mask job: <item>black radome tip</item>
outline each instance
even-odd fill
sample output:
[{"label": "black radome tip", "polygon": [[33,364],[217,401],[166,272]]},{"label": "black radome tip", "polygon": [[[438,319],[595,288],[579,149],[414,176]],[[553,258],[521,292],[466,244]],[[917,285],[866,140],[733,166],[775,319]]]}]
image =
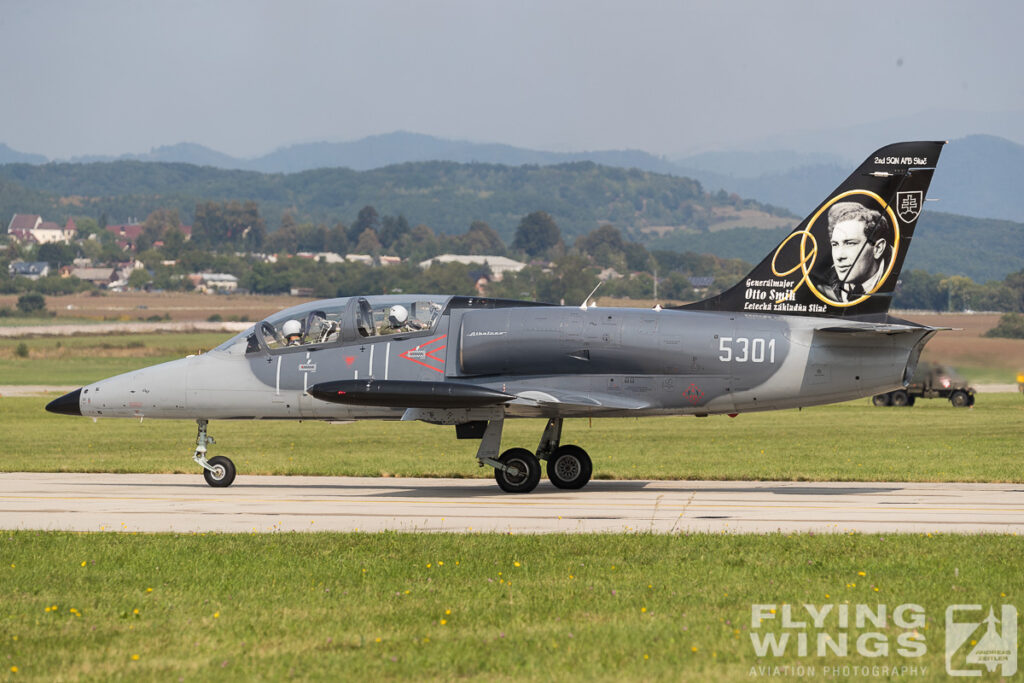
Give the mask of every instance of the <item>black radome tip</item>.
[{"label": "black radome tip", "polygon": [[54,413],[69,415],[81,416],[80,401],[81,387],[60,397],[50,402],[46,407],[47,411]]}]

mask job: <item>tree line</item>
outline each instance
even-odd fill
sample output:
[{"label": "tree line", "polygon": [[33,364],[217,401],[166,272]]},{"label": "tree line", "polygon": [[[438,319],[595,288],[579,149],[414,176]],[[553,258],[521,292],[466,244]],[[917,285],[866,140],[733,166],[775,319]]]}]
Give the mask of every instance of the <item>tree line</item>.
[{"label": "tree line", "polygon": [[[531,264],[525,270],[488,285],[487,294],[552,302],[581,301],[596,284],[609,269],[624,277],[607,280],[601,295],[647,298],[658,298],[684,300],[715,293],[736,282],[752,268],[744,260],[719,258],[709,254],[648,249],[608,223],[573,238],[564,234],[556,220],[546,211],[532,211],[519,219],[509,244],[485,220],[472,221],[462,234],[438,233],[423,223],[413,225],[403,214],[385,215],[369,204],[360,209],[351,224],[302,222],[287,212],[273,231],[269,231],[257,202],[206,201],[195,206],[190,240],[185,238],[180,213],[164,207],[149,213],[131,250],[146,266],[132,274],[129,284],[135,288],[175,290],[192,287],[185,274],[207,270],[235,274],[243,288],[254,293],[283,293],[294,287],[312,288],[317,297],[400,291],[437,291],[471,294],[480,278],[492,275],[486,267],[452,264],[421,270],[416,264],[444,253],[508,256]],[[968,278],[913,270],[902,273],[894,301],[894,307],[938,311],[983,310],[1024,312],[1024,269],[1001,280],[980,284]],[[103,218],[78,217],[81,239],[72,244],[48,244],[35,247],[10,243],[0,255],[0,268],[18,259],[48,261],[54,269],[83,257],[110,263],[127,259],[114,234],[104,229]],[[385,268],[354,264],[325,264],[295,255],[324,252],[400,256],[406,263]],[[53,277],[34,282],[20,278],[3,281],[2,291],[36,291],[50,295],[90,288],[90,284]],[[713,277],[710,288],[694,289],[691,277]],[[268,263],[253,254],[281,254],[276,263]]]}]

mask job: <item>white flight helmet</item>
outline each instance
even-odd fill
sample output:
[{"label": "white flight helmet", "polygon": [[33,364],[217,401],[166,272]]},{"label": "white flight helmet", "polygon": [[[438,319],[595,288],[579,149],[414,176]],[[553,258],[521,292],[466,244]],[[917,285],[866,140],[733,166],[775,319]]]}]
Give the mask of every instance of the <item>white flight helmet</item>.
[{"label": "white flight helmet", "polygon": [[388,321],[392,327],[397,327],[405,324],[408,319],[408,310],[403,306],[399,305],[395,305],[390,308],[388,316]]},{"label": "white flight helmet", "polygon": [[297,320],[292,319],[285,322],[281,329],[286,338],[293,336],[300,335],[302,327],[301,323]]}]

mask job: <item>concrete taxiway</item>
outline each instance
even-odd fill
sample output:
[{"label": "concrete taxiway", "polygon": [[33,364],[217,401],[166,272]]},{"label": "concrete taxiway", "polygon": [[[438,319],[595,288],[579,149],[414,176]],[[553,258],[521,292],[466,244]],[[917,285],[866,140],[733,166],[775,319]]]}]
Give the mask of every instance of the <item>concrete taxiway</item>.
[{"label": "concrete taxiway", "polygon": [[583,491],[559,491],[545,481],[530,495],[503,494],[492,480],[323,477],[240,476],[231,488],[208,488],[199,475],[0,473],[0,528],[90,531],[194,532],[371,531],[547,533],[552,532],[724,532],[728,533],[807,532],[935,532],[1018,533],[1024,531],[1024,484],[966,484],[695,481],[593,481]]}]

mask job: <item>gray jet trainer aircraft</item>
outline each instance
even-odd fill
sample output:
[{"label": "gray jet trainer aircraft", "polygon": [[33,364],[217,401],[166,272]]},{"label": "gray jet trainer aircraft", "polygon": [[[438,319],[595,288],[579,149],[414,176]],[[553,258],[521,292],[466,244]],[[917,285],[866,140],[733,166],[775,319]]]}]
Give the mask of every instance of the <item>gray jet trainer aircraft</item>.
[{"label": "gray jet trainer aircraft", "polygon": [[[352,296],[303,304],[281,311],[206,353],[115,376],[68,393],[47,405],[50,412],[96,417],[195,419],[199,428],[194,456],[210,486],[230,486],[235,476],[235,465],[225,456],[207,458],[209,419],[419,420],[438,425],[455,425],[457,439],[479,439],[478,462],[492,467],[503,491],[527,493],[538,485],[544,459],[548,478],[558,488],[579,489],[592,477],[592,461],[581,447],[560,443],[564,418],[732,414],[824,404],[884,393],[908,384],[924,344],[938,329],[890,317],[887,312],[942,146],[942,142],[905,142],[877,150],[739,284],[707,300],[672,308],[632,309],[554,306],[532,302],[445,295]],[[537,449],[511,448],[499,454],[504,419],[514,417],[540,417],[548,419]]]}]

